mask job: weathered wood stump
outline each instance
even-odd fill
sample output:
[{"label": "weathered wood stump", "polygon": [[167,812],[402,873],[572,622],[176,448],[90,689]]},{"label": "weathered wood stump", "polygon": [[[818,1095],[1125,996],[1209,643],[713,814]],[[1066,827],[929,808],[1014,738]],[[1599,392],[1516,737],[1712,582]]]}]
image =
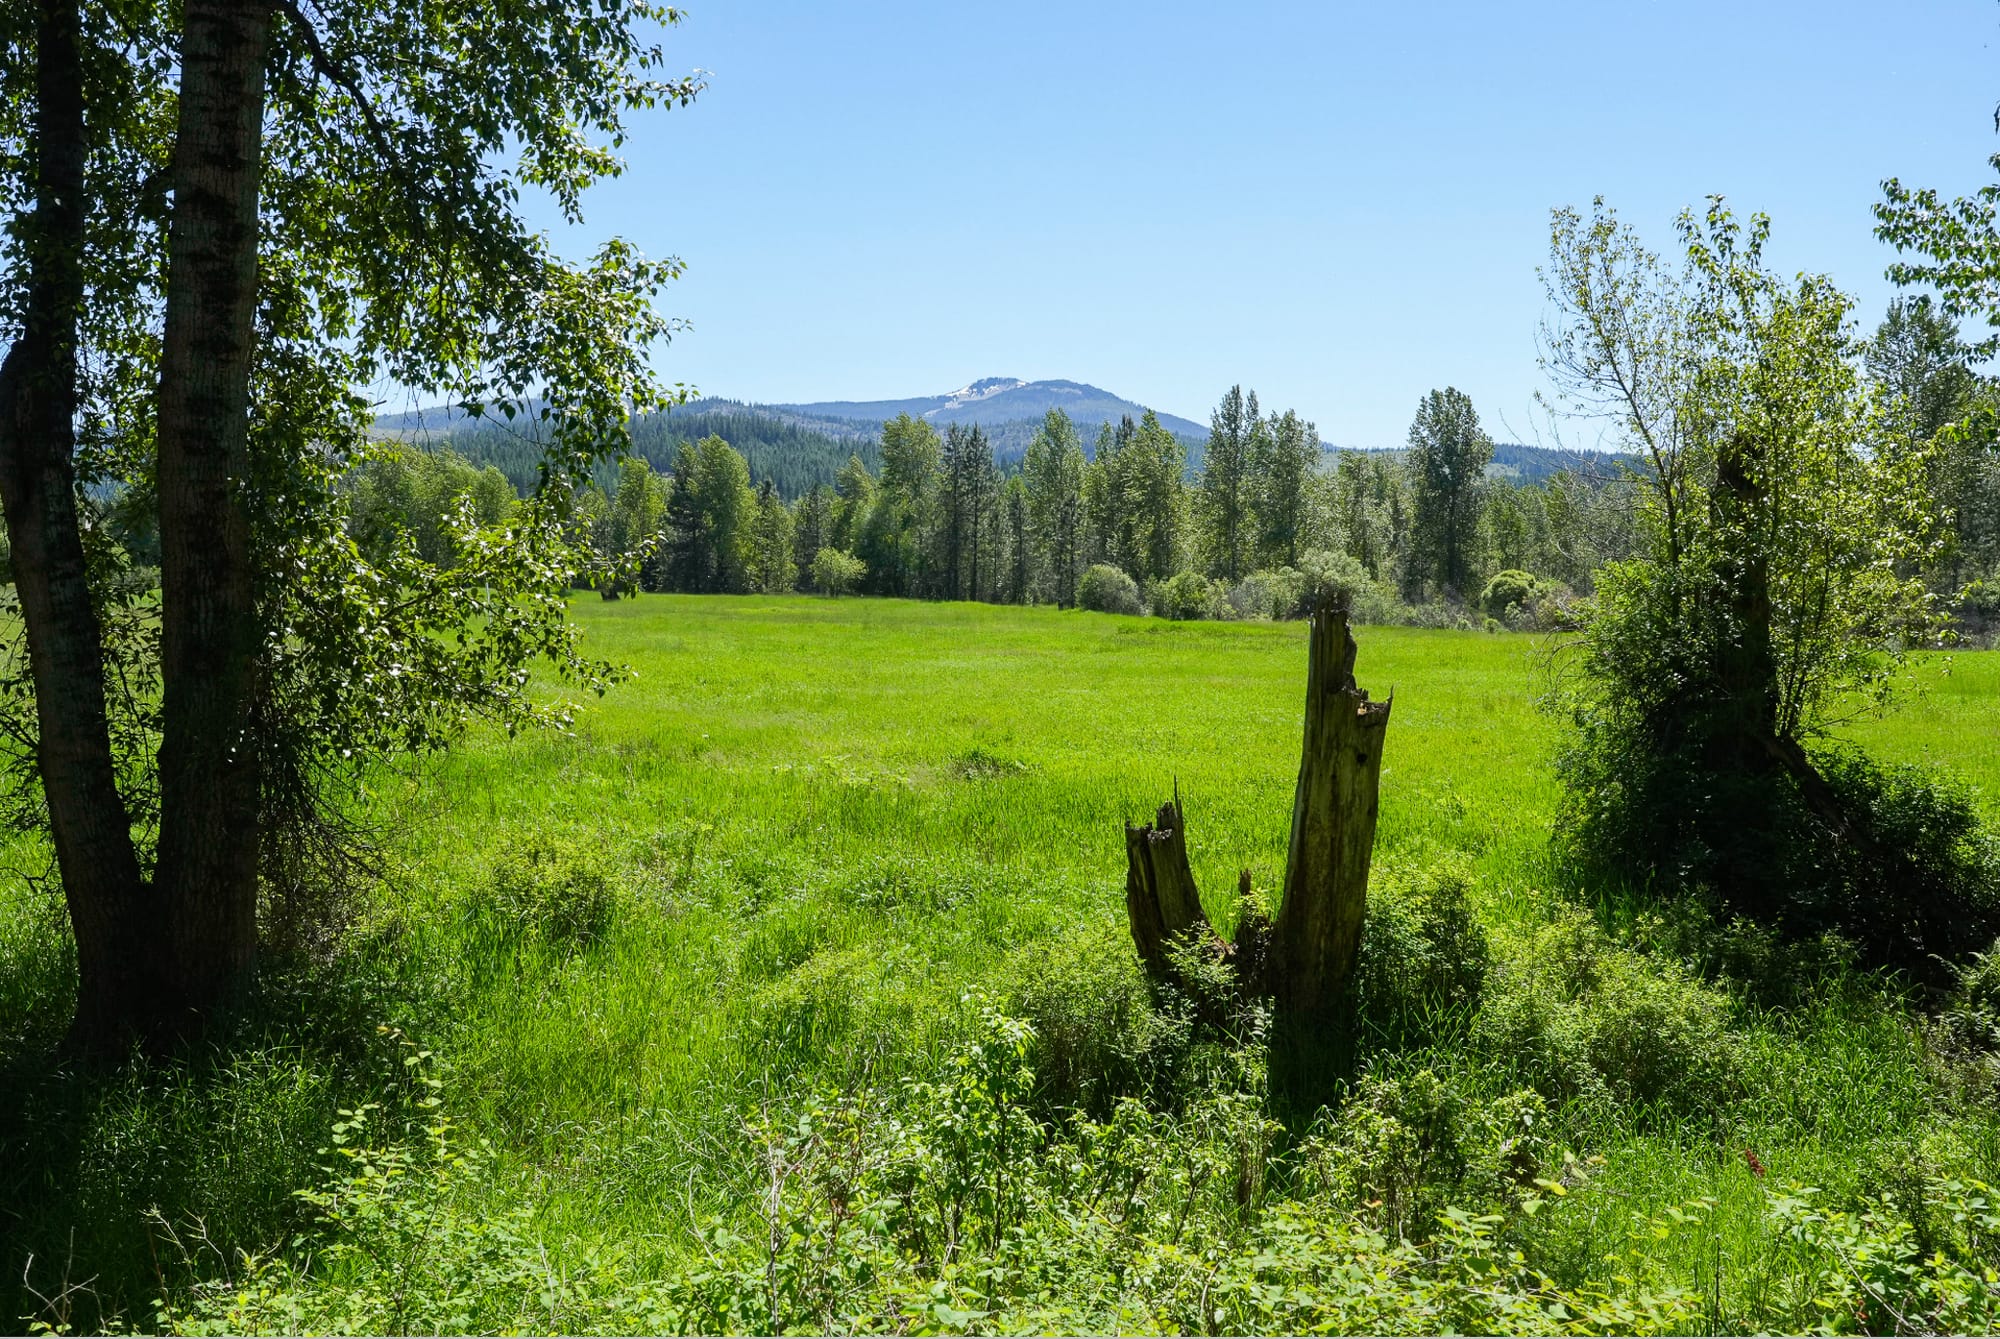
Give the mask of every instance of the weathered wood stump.
[{"label": "weathered wood stump", "polygon": [[1282,899],[1274,924],[1252,906],[1247,870],[1238,889],[1246,904],[1234,945],[1223,940],[1203,910],[1187,854],[1184,813],[1178,795],[1160,807],[1153,824],[1126,827],[1128,917],[1139,957],[1156,978],[1172,975],[1168,946],[1191,940],[1234,962],[1244,992],[1274,996],[1287,1009],[1311,1013],[1334,1003],[1352,973],[1363,919],[1377,814],[1381,751],[1392,702],[1372,702],[1353,677],[1356,650],[1344,603],[1325,602],[1312,615],[1303,744]]}]

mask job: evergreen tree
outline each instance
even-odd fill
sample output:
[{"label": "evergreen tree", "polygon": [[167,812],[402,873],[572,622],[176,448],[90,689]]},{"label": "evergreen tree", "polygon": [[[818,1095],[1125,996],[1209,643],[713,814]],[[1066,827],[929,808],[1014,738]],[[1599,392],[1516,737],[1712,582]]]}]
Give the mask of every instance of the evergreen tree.
[{"label": "evergreen tree", "polygon": [[799,502],[796,513],[794,545],[797,570],[797,587],[808,590],[812,586],[811,573],[820,547],[830,546],[834,499],[826,485],[815,483]]},{"label": "evergreen tree", "polygon": [[1028,604],[1032,598],[1032,571],[1028,491],[1022,477],[1017,474],[1008,478],[1001,492],[1001,514],[1005,523],[1007,574],[1001,594],[1002,600],[1012,604]]},{"label": "evergreen tree", "polygon": [[1086,466],[1079,436],[1073,423],[1061,409],[1051,409],[1029,446],[1023,463],[1029,518],[1031,580],[1041,592],[1065,609],[1073,603],[1076,585],[1086,554],[1084,479]]},{"label": "evergreen tree", "polygon": [[[938,563],[945,599],[980,599],[986,587],[982,579],[982,540],[990,545],[991,531],[988,515],[996,476],[990,441],[981,427],[953,423],[947,427],[943,445],[939,500]],[[990,560],[984,577],[992,577]]]},{"label": "evergreen tree", "polygon": [[746,576],[753,590],[766,594],[783,594],[795,588],[797,576],[793,547],[793,517],[771,480],[765,479],[758,489]]},{"label": "evergreen tree", "polygon": [[1307,538],[1309,517],[1308,486],[1321,452],[1315,425],[1301,419],[1293,410],[1270,415],[1256,441],[1252,461],[1259,555],[1264,566],[1296,566]]},{"label": "evergreen tree", "polygon": [[1101,424],[1084,477],[1084,508],[1086,520],[1086,565],[1118,562],[1116,548],[1122,502],[1119,490],[1117,456],[1119,443],[1112,424]]},{"label": "evergreen tree", "polygon": [[1255,527],[1252,486],[1255,480],[1250,452],[1253,435],[1255,396],[1252,392],[1247,407],[1241,385],[1231,387],[1211,416],[1211,425],[1197,501],[1201,527],[1201,545],[1209,572],[1233,583],[1246,574],[1252,561],[1251,550]]},{"label": "evergreen tree", "polygon": [[1466,595],[1474,579],[1473,562],[1483,490],[1484,469],[1494,454],[1491,439],[1482,431],[1470,397],[1454,388],[1430,392],[1421,403],[1409,433],[1409,465],[1414,516],[1414,549],[1404,582],[1414,597],[1428,581],[1450,595]]},{"label": "evergreen tree", "polygon": [[1180,571],[1185,511],[1185,448],[1179,440],[1161,426],[1153,411],[1147,410],[1130,443],[1118,453],[1123,467],[1124,509],[1133,576],[1144,582],[1162,581]]},{"label": "evergreen tree", "polygon": [[1992,575],[2000,563],[2000,460],[1996,460],[1991,431],[1945,433],[1945,428],[1966,419],[1980,405],[1992,406],[1992,392],[1971,367],[1975,352],[1962,341],[1957,323],[1939,311],[1929,299],[1898,296],[1866,349],[1866,371],[1886,402],[1890,429],[1907,441],[1936,443],[1928,471],[1931,493],[1951,518],[1952,534],[1931,575],[1935,586],[1954,590],[1966,580]]},{"label": "evergreen tree", "polygon": [[693,591],[724,593],[748,590],[757,505],[745,459],[720,437],[710,436],[692,448],[690,505],[697,520],[694,530],[699,551],[693,565],[699,576]]}]

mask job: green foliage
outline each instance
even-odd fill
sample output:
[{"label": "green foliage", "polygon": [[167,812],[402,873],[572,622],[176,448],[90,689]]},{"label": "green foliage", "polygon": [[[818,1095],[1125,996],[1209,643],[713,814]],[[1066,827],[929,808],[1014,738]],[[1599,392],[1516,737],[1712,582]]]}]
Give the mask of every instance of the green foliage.
[{"label": "green foliage", "polygon": [[1799,852],[1800,868],[1789,873],[1796,892],[1786,920],[1803,936],[1830,929],[1853,943],[1867,961],[1897,968],[1917,980],[1938,979],[1940,966],[1963,961],[2000,931],[2000,834],[1984,822],[1969,787],[1934,768],[1879,765],[1854,748],[1816,751],[1815,761],[1851,826],[1841,843],[1812,845]]},{"label": "green foliage", "polygon": [[1618,1104],[1640,1119],[1674,1119],[1703,1109],[1736,1089],[1743,1062],[1740,1043],[1729,1031],[1726,999],[1673,964],[1653,962],[1612,942],[1587,914],[1571,909],[1508,946],[1475,1026],[1480,1045],[1551,1099]]},{"label": "green foliage", "polygon": [[1391,1240],[1430,1238],[1442,1228],[1449,1233],[1456,1220],[1450,1214],[1453,1203],[1520,1209],[1538,1197],[1537,1185],[1556,1186],[1544,1173],[1561,1172],[1569,1181],[1581,1181],[1583,1170],[1573,1162],[1557,1167],[1547,1103],[1534,1090],[1519,1091],[1482,1103],[1425,1067],[1400,1078],[1364,1077],[1337,1112],[1327,1111],[1296,1153],[1300,1171],[1293,1185],[1326,1193]]},{"label": "green foliage", "polygon": [[1356,1018],[1366,1045],[1395,1047],[1461,1037],[1479,1006],[1492,956],[1487,937],[1470,906],[1470,873],[1460,865],[1446,864],[1407,874],[1395,867],[1377,868],[1372,875],[1354,984]]},{"label": "green foliage", "polygon": [[1138,965],[1123,931],[1115,926],[1099,933],[1080,931],[1063,937],[1029,959],[1009,1007],[1031,1027],[1039,1102],[1050,1111],[1080,1110],[1098,1118],[1108,1117],[1121,1099],[1135,1095],[1158,1107],[1184,1097],[1187,1068],[1196,1040],[1196,1023],[1189,1012],[1156,1006],[1154,991]]},{"label": "green foliage", "polygon": [[813,588],[832,597],[847,594],[856,589],[866,576],[866,565],[857,557],[841,550],[829,547],[820,549],[813,559],[811,570],[811,581]]},{"label": "green foliage", "polygon": [[399,544],[412,544],[420,560],[434,566],[450,566],[460,542],[459,534],[501,524],[513,510],[517,498],[504,477],[490,466],[480,471],[453,451],[424,452],[405,445],[387,443],[363,457],[341,482],[348,494],[348,531],[370,562],[385,563]]},{"label": "green foliage", "polygon": [[414,1105],[425,1118],[420,1139],[380,1142],[383,1108],[372,1102],[341,1112],[320,1155],[332,1157],[322,1184],[296,1192],[309,1218],[312,1249],[295,1256],[252,1251],[231,1258],[216,1248],[202,1225],[156,1220],[164,1244],[187,1269],[221,1269],[177,1297],[160,1299],[153,1319],[160,1333],[203,1335],[270,1333],[450,1334],[521,1328],[568,1332],[591,1327],[604,1303],[592,1294],[603,1281],[592,1269],[555,1271],[534,1231],[532,1207],[516,1201],[496,1209],[491,1146],[463,1136],[443,1109],[429,1053],[411,1047],[406,1061],[429,1092]]},{"label": "green foliage", "polygon": [[1412,484],[1412,552],[1405,583],[1414,599],[1427,584],[1442,592],[1469,593],[1473,576],[1473,554],[1484,496],[1482,484],[1485,467],[1492,457],[1494,444],[1481,427],[1469,396],[1455,388],[1430,392],[1420,405],[1408,435]]},{"label": "green foliage", "polygon": [[1524,613],[1532,610],[1540,590],[1539,584],[1534,576],[1527,572],[1512,569],[1500,571],[1490,578],[1479,595],[1478,606],[1491,616],[1511,622],[1508,613],[1510,609]]},{"label": "green foliage", "polygon": [[[664,1273],[612,1256],[562,1251],[539,1231],[531,1202],[497,1182],[489,1149],[458,1136],[427,1073],[420,1137],[370,1142],[379,1112],[364,1104],[336,1121],[324,1182],[298,1194],[312,1219],[302,1251],[245,1254],[156,1309],[159,1328],[174,1333],[555,1331],[738,1332],[1078,1331],[1680,1333],[1699,1328],[1989,1332],[2000,1319],[2000,1211],[1986,1183],[1918,1174],[1910,1193],[1843,1202],[1811,1186],[1758,1188],[1750,1209],[1760,1230],[1788,1246],[1782,1280],[1727,1303],[1660,1262],[1683,1241],[1699,1250],[1721,1206],[1711,1194],[1641,1213],[1595,1188],[1614,1168],[1561,1150],[1543,1099],[1525,1090],[1482,1103],[1428,1069],[1361,1082],[1344,1106],[1289,1149],[1250,1091],[1216,1092],[1173,1114],[1122,1101],[1104,1118],[1042,1119],[1031,1112],[1033,1029],[983,1005],[969,1034],[928,1077],[892,1087],[818,1093],[748,1112],[733,1143],[747,1196],[738,1212],[697,1216],[690,1251]],[[1594,1224],[1608,1248],[1588,1279],[1564,1278],[1540,1258],[1542,1244]],[[184,1231],[167,1231],[188,1262],[216,1269]]]},{"label": "green foliage", "polygon": [[1190,570],[1179,573],[1154,587],[1150,604],[1154,615],[1177,621],[1226,618],[1234,612],[1227,599],[1227,590],[1218,582],[1212,582],[1197,572]]},{"label": "green foliage", "polygon": [[[1953,866],[1910,805],[1940,817],[1945,809],[1843,767],[1822,778],[1802,746],[1862,709],[1885,706],[1901,683],[1907,650],[1936,636],[1939,613],[1917,572],[1937,550],[1925,485],[1927,447],[1885,431],[1880,407],[1859,381],[1846,321],[1851,303],[1820,275],[1783,283],[1762,265],[1768,220],[1737,221],[1716,201],[1703,220],[1682,216],[1686,272],[1673,279],[1601,203],[1590,225],[1557,212],[1551,290],[1565,313],[1555,371],[1577,405],[1602,408],[1621,377],[1639,389],[1617,402],[1616,419],[1652,462],[1642,490],[1649,532],[1644,557],[1607,566],[1582,614],[1583,631],[1559,703],[1578,728],[1561,768],[1572,798],[1566,822],[1573,854],[1669,892],[1701,891],[1729,908],[1808,935],[1832,927],[1856,936],[1876,962],[1908,967],[1924,960],[1950,917],[1978,911],[1969,880],[1941,872]],[[1907,943],[1885,932],[1901,913],[1862,912],[1862,905],[1902,901],[1904,859],[1933,872],[1910,890]],[[1924,852],[1894,849],[1904,840],[1929,844]]]},{"label": "green foliage", "polygon": [[1069,607],[1075,600],[1077,582],[1085,554],[1084,482],[1087,466],[1079,435],[1072,421],[1059,409],[1052,409],[1030,443],[1023,462],[1035,554],[1032,563],[1034,590],[1060,607]]},{"label": "green foliage", "polygon": [[585,948],[603,939],[613,920],[619,904],[618,877],[600,851],[536,836],[501,856],[486,883],[467,908],[480,932],[505,943],[527,935],[558,949]]},{"label": "green foliage", "polygon": [[1138,584],[1131,577],[1117,567],[1100,563],[1088,568],[1079,580],[1077,590],[1077,603],[1081,608],[1098,612],[1136,614],[1143,613]]},{"label": "green foliage", "polygon": [[1886,1196],[1851,1207],[1830,1206],[1817,1188],[1803,1186],[1771,1197],[1771,1225],[1816,1257],[1836,1265],[1796,1284],[1797,1305],[1809,1324],[1822,1332],[1875,1334],[1994,1333],[2000,1324],[2000,1195],[1984,1182],[1951,1178],[1920,1183],[1918,1213]]}]

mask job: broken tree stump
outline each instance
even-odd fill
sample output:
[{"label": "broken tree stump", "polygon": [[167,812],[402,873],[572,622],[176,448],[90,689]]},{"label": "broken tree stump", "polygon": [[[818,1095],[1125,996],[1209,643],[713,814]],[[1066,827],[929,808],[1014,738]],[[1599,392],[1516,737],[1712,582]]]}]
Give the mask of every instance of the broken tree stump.
[{"label": "broken tree stump", "polygon": [[1353,679],[1356,650],[1344,603],[1328,601],[1316,608],[1311,620],[1304,732],[1282,899],[1274,924],[1252,909],[1247,870],[1238,889],[1246,905],[1235,946],[1217,934],[1202,907],[1187,855],[1184,814],[1178,795],[1160,808],[1153,824],[1126,827],[1128,917],[1138,956],[1156,978],[1172,973],[1168,945],[1191,937],[1237,963],[1241,990],[1275,997],[1289,1009],[1308,1013],[1332,1005],[1352,974],[1360,937],[1377,818],[1381,752],[1392,703],[1372,701]]}]

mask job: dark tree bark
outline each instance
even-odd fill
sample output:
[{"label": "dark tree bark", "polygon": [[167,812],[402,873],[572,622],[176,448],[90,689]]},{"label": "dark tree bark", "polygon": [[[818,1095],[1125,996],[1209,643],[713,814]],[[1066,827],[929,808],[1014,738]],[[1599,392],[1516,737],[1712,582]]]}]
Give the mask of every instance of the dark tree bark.
[{"label": "dark tree bark", "polygon": [[1741,434],[1725,443],[1719,455],[1711,508],[1716,530],[1729,538],[1736,552],[1721,565],[1722,585],[1717,594],[1727,632],[1717,652],[1716,681],[1721,701],[1708,743],[1708,766],[1721,774],[1755,780],[1781,773],[1790,777],[1812,813],[1838,833],[1846,834],[1850,824],[1835,794],[1796,738],[1781,728],[1778,666],[1772,631],[1773,610],[1767,549],[1749,532],[1766,497],[1760,443]]},{"label": "dark tree bark", "polygon": [[1352,674],[1357,651],[1344,610],[1322,610],[1314,614],[1311,628],[1304,736],[1282,901],[1274,926],[1271,972],[1275,995],[1297,1009],[1316,1009],[1331,1003],[1351,976],[1363,919],[1377,818],[1380,756],[1392,704],[1371,702]]},{"label": "dark tree bark", "polygon": [[1191,937],[1235,961],[1243,990],[1272,996],[1297,1015],[1312,1015],[1335,1004],[1351,975],[1360,938],[1378,809],[1379,771],[1390,702],[1373,703],[1352,677],[1356,651],[1344,607],[1322,606],[1312,616],[1304,735],[1282,902],[1275,924],[1266,923],[1251,901],[1247,870],[1239,886],[1245,909],[1233,944],[1224,944],[1203,910],[1187,856],[1184,817],[1178,797],[1160,808],[1154,825],[1126,826],[1128,919],[1139,957],[1156,977],[1172,974],[1167,945]]},{"label": "dark tree bark", "polygon": [[116,785],[106,709],[101,628],[88,588],[74,473],[79,331],[84,295],[86,137],[81,14],[75,3],[43,0],[37,34],[36,200],[24,231],[28,274],[21,330],[0,367],[0,482],[37,706],[37,761],[51,818],[51,834],[78,950],[80,1004],[71,1029],[72,1041],[88,1048],[109,1042],[157,994],[160,962],[155,920],[132,841],[128,811]]},{"label": "dark tree bark", "polygon": [[1138,954],[1148,969],[1159,975],[1169,970],[1167,947],[1191,933],[1221,949],[1222,943],[1204,912],[1188,859],[1182,811],[1177,797],[1159,808],[1154,824],[1124,827],[1128,859],[1127,904],[1129,921]]},{"label": "dark tree bark", "polygon": [[162,601],[163,738],[160,751],[161,821],[157,883],[172,970],[166,1007],[180,1028],[206,1011],[246,973],[255,955],[258,833],[258,760],[251,731],[254,669],[258,648],[247,507],[249,390],[255,340],[259,192],[266,67],[273,11],[263,0],[188,0],[185,13],[166,304],[158,400],[158,432]]}]

